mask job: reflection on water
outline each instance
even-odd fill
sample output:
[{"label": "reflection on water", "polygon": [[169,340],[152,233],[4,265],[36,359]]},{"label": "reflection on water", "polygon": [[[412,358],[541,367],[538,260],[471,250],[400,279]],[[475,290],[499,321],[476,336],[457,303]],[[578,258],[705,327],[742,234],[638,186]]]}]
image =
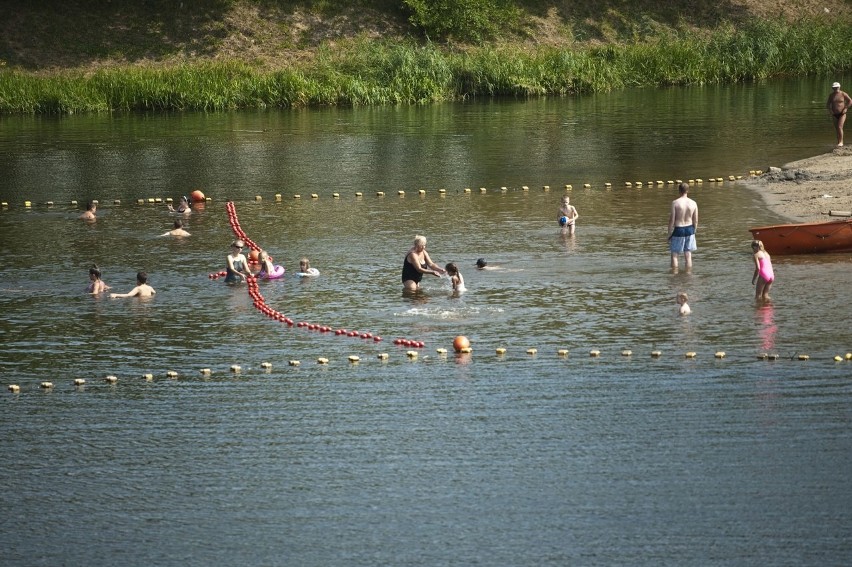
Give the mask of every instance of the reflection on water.
[{"label": "reflection on water", "polygon": [[[833,140],[821,104],[825,80],[781,84],[635,91],[592,97],[418,107],[194,115],[0,118],[0,196],[11,204],[0,216],[0,369],[4,383],[21,383],[22,393],[1,395],[0,540],[4,565],[99,564],[106,557],[126,565],[468,565],[663,564],[742,563],[756,551],[764,564],[841,564],[849,555],[852,449],[848,423],[849,365],[831,361],[836,352],[851,350],[848,255],[777,258],[773,304],[754,308],[748,226],[775,222],[756,195],[731,182],[695,186],[703,225],[693,271],[670,272],[666,225],[674,189],[667,184],[627,188],[621,182],[736,173],[813,154]],[[232,235],[223,204],[234,199],[244,231],[289,270],[282,279],[258,283],[266,304],[295,320],[380,334],[381,342],[285,325],[259,315],[245,289],[207,277],[221,269]],[[426,234],[435,263],[457,262],[468,291],[456,297],[446,279],[424,277],[422,291],[401,293],[400,256],[415,234]],[[174,219],[163,205],[137,205],[135,199],[184,194],[197,187],[214,199],[191,215],[186,240],[158,238]],[[148,302],[83,295],[92,262],[116,291],[131,289],[137,271],[146,270],[158,295]],[[574,238],[561,234],[552,215],[568,182],[582,218]],[[102,199],[97,222],[87,226],[70,200]],[[757,361],[755,352],[810,353],[811,361]],[[319,278],[292,277],[303,255],[323,272]],[[473,353],[453,354],[452,339],[460,333],[472,339]],[[692,314],[678,317],[675,295],[687,291]],[[394,337],[424,340],[415,358]]]}]

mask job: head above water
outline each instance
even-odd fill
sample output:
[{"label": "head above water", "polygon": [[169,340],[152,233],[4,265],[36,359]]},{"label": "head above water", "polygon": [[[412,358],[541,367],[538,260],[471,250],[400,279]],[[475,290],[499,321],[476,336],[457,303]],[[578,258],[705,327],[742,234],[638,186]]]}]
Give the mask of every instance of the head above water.
[{"label": "head above water", "polygon": [[752,241],[751,246],[754,251],[761,251],[765,250],[763,242],[759,240],[756,240]]},{"label": "head above water", "polygon": [[487,266],[487,262],[484,258],[480,258],[476,260],[476,267],[479,268],[483,268]]},{"label": "head above water", "polygon": [[686,195],[689,191],[689,187],[688,183],[684,182],[683,182],[679,184],[678,189],[680,194],[682,195]]},{"label": "head above water", "polygon": [[310,268],[310,262],[308,258],[304,257],[300,259],[300,271],[304,273],[305,272],[307,272]]},{"label": "head above water", "polygon": [[448,275],[453,276],[459,273],[458,267],[457,266],[454,262],[450,262],[445,265],[445,269]]},{"label": "head above water", "polygon": [[677,303],[682,305],[687,303],[688,299],[688,297],[687,293],[683,292],[679,292],[677,295]]},{"label": "head above water", "polygon": [[92,265],[92,266],[89,271],[89,276],[93,276],[97,279],[100,279],[102,274],[97,265]]},{"label": "head above water", "polygon": [[148,276],[146,272],[142,271],[141,271],[139,272],[138,272],[136,277],[137,279],[137,283],[140,285],[146,284],[148,279]]}]

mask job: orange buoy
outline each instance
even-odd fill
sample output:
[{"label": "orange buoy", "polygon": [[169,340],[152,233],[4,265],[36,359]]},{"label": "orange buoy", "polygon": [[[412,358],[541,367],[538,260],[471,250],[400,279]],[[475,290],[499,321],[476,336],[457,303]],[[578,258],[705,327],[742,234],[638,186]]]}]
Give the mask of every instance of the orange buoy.
[{"label": "orange buoy", "polygon": [[468,338],[464,336],[458,336],[454,338],[453,345],[455,352],[460,352],[464,349],[470,348],[470,342]]},{"label": "orange buoy", "polygon": [[258,262],[259,258],[259,250],[252,249],[249,253],[249,261],[252,262]]},{"label": "orange buoy", "polygon": [[199,190],[195,190],[190,193],[190,197],[192,201],[196,203],[205,201],[205,196],[203,192]]}]

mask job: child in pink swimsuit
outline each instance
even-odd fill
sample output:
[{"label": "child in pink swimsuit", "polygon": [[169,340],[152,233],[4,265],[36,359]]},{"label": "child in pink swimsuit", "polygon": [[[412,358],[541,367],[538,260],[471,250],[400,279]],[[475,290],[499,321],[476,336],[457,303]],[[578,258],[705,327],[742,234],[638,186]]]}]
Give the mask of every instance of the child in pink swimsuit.
[{"label": "child in pink swimsuit", "polygon": [[754,253],[753,257],[755,267],[752,280],[752,284],[756,286],[755,291],[755,299],[759,301],[770,301],[769,290],[775,278],[770,256],[765,250],[763,242],[755,239],[751,245]]}]

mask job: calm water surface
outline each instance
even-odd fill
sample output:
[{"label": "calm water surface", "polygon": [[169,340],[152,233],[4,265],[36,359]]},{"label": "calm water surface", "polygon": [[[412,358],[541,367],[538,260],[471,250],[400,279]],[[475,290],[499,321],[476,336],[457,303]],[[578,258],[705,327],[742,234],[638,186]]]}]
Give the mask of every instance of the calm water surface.
[{"label": "calm water surface", "polygon": [[[758,309],[752,299],[748,227],[784,221],[765,210],[759,196],[736,183],[703,183],[692,191],[702,213],[694,271],[669,272],[665,223],[674,188],[646,181],[737,175],[829,151],[834,136],[822,105],[833,77],[747,86],[631,91],[585,98],[491,102],[423,107],[217,114],[0,118],[0,197],[10,205],[0,212],[0,373],[1,377],[0,544],[3,565],[811,565],[844,564],[852,553],[850,390],[852,363],[831,360],[852,350],[848,285],[851,255],[777,258],[773,305]],[[222,269],[232,235],[223,205],[233,199],[243,230],[289,270],[285,279],[260,283],[267,304],[297,320],[381,334],[380,343],[287,327],[259,316],[243,287],[229,287],[207,275]],[[426,234],[433,260],[459,263],[469,291],[454,298],[446,280],[427,276],[419,295],[402,295],[399,273],[414,234]],[[136,205],[136,199],[178,197],[198,187],[213,200],[189,216],[186,241],[160,237],[175,219],[162,205]],[[116,292],[130,290],[137,270],[147,270],[158,294],[148,302],[82,294],[93,261]],[[565,183],[581,215],[575,238],[562,237],[554,220]],[[85,225],[69,202],[101,201],[97,223]],[[426,341],[415,359],[390,341],[397,336]],[[294,278],[300,256],[309,256],[320,278]],[[676,317],[675,292],[689,292],[692,316]],[[452,355],[452,338],[470,336],[473,354]],[[475,271],[480,256],[499,269]],[[763,351],[780,355],[774,362],[756,359]],[[9,383],[21,384],[20,395],[4,391]]]}]

